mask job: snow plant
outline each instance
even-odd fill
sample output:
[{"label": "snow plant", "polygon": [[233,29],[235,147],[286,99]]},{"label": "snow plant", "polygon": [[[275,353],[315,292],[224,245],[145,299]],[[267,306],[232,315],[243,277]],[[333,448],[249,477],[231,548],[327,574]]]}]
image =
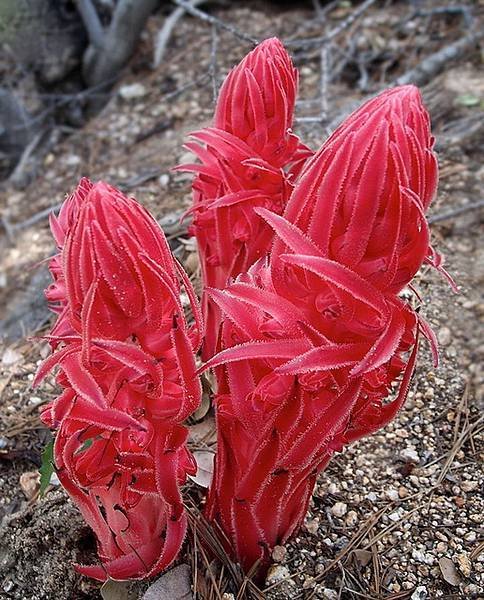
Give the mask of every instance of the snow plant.
[{"label": "snow plant", "polygon": [[[213,126],[191,134],[191,139],[185,147],[198,156],[201,162],[196,164],[182,165],[179,169],[197,173],[193,183],[192,231],[197,240],[204,285],[208,287],[223,288],[229,280],[246,271],[254,262],[269,251],[273,238],[270,226],[256,214],[255,207],[265,207],[281,215],[292,191],[295,177],[308,157],[313,154],[291,130],[298,84],[298,74],[280,40],[273,38],[263,42],[245,57],[240,64],[229,73],[221,88],[215,111]],[[206,327],[202,351],[205,360],[214,354],[220,321],[220,309],[204,290],[202,303]]]},{"label": "snow plant", "polygon": [[[192,134],[187,146],[201,161],[181,168],[194,172],[192,230],[198,241],[204,289],[201,312],[191,286],[154,219],[135,201],[106,184],[83,180],[50,224],[59,251],[49,264],[54,281],[45,294],[58,317],[49,338],[53,353],[40,366],[37,383],[55,366],[62,393],[42,410],[42,418],[56,433],[54,459],[59,479],[96,534],[101,565],[79,567],[82,573],[98,578],[130,579],[156,575],[175,559],[185,536],[186,522],[180,487],[197,466],[186,446],[187,430],[183,423],[200,403],[200,385],[194,359],[203,339],[204,367],[215,369],[218,443],[214,474],[205,509],[206,517],[224,531],[228,550],[247,572],[253,567],[263,576],[275,544],[284,544],[302,525],[317,477],[333,455],[349,443],[386,425],[404,403],[416,361],[419,337],[428,338],[437,361],[436,341],[430,327],[401,294],[424,262],[443,271],[442,258],[431,246],[426,212],[436,192],[438,172],[427,111],[415,86],[404,86],[385,91],[348,116],[315,155],[291,132],[298,77],[289,57],[279,40],[269,39],[258,46],[228,76],[221,90],[212,126]],[[188,296],[196,325],[189,328],[180,299],[182,286]]]},{"label": "snow plant", "polygon": [[430,235],[425,213],[436,191],[438,171],[428,117],[418,90],[411,85],[387,90],[361,107],[343,122],[301,172],[282,215],[261,206],[253,211],[275,231],[270,251],[223,289],[206,290],[223,314],[219,343],[221,351],[204,366],[215,368],[218,386],[216,398],[218,442],[214,479],[209,492],[206,513],[209,519],[218,523],[233,543],[232,552],[247,571],[257,560],[263,572],[275,544],[284,544],[303,522],[317,477],[333,455],[347,444],[388,424],[404,402],[414,368],[421,333],[430,340],[436,361],[436,345],[431,329],[399,294],[425,261],[442,268],[442,258],[430,247]]},{"label": "snow plant", "polygon": [[[138,203],[107,184],[83,179],[74,193],[66,200],[58,217],[51,217],[51,228],[60,252],[49,262],[54,282],[45,292],[58,317],[49,338],[54,352],[40,366],[35,383],[40,382],[54,366],[58,367],[57,382],[62,389],[61,394],[41,411],[44,423],[56,431],[54,457],[56,471],[60,481],[96,535],[100,565],[78,567],[79,571],[98,580],[142,578],[154,575],[167,567],[177,555],[184,538],[187,524],[180,489],[187,476],[196,472],[196,463],[186,446],[187,430],[183,422],[199,406],[201,390],[195,371],[194,354],[199,349],[201,326],[199,308],[189,281],[172,255],[163,233],[154,219]],[[189,296],[196,326],[188,328],[180,300],[181,283]]]}]

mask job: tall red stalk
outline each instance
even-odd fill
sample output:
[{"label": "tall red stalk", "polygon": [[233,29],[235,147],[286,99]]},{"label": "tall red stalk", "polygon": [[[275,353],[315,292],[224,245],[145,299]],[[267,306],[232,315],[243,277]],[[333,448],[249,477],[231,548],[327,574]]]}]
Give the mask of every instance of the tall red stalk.
[{"label": "tall red stalk", "polygon": [[[182,165],[181,169],[197,173],[193,183],[193,221],[192,230],[197,239],[204,286],[223,289],[229,280],[248,269],[252,263],[268,252],[273,237],[270,228],[255,212],[256,207],[265,207],[281,215],[292,190],[295,179],[305,161],[312,153],[291,130],[298,82],[298,74],[289,56],[279,40],[272,38],[260,44],[228,75],[220,91],[213,126],[191,134],[192,140],[185,146],[200,158],[202,164]],[[202,354],[206,358],[212,356],[215,349],[220,320],[220,311],[204,292],[202,306],[206,326]]]},{"label": "tall red stalk", "polygon": [[[387,424],[404,402],[415,364],[420,332],[430,339],[435,353],[435,340],[428,326],[398,294],[431,254],[425,212],[436,190],[437,168],[427,114],[416,87],[406,86],[384,92],[351,115],[304,168],[282,216],[261,207],[255,211],[274,230],[276,238],[267,259],[261,259],[225,289],[207,291],[223,313],[221,344],[223,350],[204,366],[216,368],[218,447],[214,478],[209,494],[206,512],[209,519],[217,522],[233,542],[232,553],[247,571],[259,560],[259,575],[265,572],[273,546],[283,543],[301,526],[318,473],[325,467],[334,452]],[[389,402],[385,402],[396,385],[397,390]]]},{"label": "tall red stalk", "polygon": [[[199,406],[201,389],[195,371],[194,354],[200,346],[201,319],[191,285],[172,255],[163,233],[153,218],[134,200],[102,182],[94,184],[83,179],[77,190],[65,203],[58,218],[50,222],[60,253],[49,263],[55,282],[46,292],[59,317],[49,338],[55,351],[41,366],[36,379],[37,384],[54,366],[58,366],[57,382],[64,392],[44,408],[41,419],[56,432],[54,458],[58,477],[96,535],[100,565],[78,568],[81,572],[99,580],[142,578],[157,574],[174,560],[183,542],[187,524],[180,491],[187,475],[196,473],[196,464],[186,446],[187,430],[181,423]],[[180,299],[181,283],[189,295],[197,325],[193,328],[188,327]]]}]

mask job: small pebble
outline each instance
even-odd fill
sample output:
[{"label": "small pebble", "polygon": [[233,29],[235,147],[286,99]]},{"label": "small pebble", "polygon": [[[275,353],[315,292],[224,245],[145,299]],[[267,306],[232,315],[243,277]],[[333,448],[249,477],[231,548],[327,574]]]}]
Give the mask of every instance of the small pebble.
[{"label": "small pebble", "polygon": [[342,517],[346,514],[347,510],[347,504],[346,504],[342,502],[336,502],[331,509],[331,512],[334,516],[338,517]]},{"label": "small pebble", "polygon": [[451,345],[450,344],[452,340],[452,335],[451,331],[447,326],[446,328],[445,326],[440,328],[437,334],[438,341],[441,346],[445,347],[449,345]]},{"label": "small pebble", "polygon": [[272,553],[272,557],[274,561],[279,563],[284,561],[287,551],[285,547],[284,546],[276,545],[273,550]]}]

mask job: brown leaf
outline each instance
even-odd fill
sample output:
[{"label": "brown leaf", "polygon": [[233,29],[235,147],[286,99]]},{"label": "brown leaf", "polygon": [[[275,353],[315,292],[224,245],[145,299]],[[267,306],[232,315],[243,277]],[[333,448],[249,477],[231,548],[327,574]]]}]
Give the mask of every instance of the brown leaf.
[{"label": "brown leaf", "polygon": [[365,550],[358,550],[353,550],[353,554],[358,565],[358,566],[363,567],[367,566],[371,560],[372,556],[372,552]]},{"label": "brown leaf", "polygon": [[213,474],[214,453],[203,450],[193,452],[193,454],[196,461],[198,469],[196,475],[193,476],[189,475],[190,478],[201,487],[208,488],[211,482]]}]

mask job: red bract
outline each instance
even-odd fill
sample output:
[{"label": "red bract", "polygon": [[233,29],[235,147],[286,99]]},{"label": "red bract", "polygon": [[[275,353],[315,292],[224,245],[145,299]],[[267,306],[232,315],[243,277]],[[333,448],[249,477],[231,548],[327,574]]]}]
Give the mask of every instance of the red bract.
[{"label": "red bract", "polygon": [[[190,283],[172,256],[163,233],[154,220],[139,204],[106,184],[83,182],[85,193],[72,196],[54,224],[54,235],[62,251],[58,263],[65,286],[63,326],[56,324],[54,342],[58,349],[40,366],[36,384],[55,366],[59,367],[57,380],[64,392],[43,409],[42,418],[47,425],[57,430],[54,458],[60,480],[96,534],[101,565],[80,568],[81,572],[99,579],[143,578],[160,572],[174,560],[184,538],[186,523],[179,487],[197,467],[185,444],[187,431],[181,423],[196,409],[200,401],[200,385],[195,373],[194,354],[199,346],[200,314]],[[189,296],[197,323],[193,331],[188,328],[180,298],[180,281]]]},{"label": "red bract", "polygon": [[[197,239],[202,268],[204,286],[223,288],[229,279],[248,269],[252,263],[269,250],[272,237],[271,229],[254,212],[255,207],[265,207],[281,214],[291,192],[295,178],[307,158],[312,154],[291,131],[297,85],[297,73],[286,51],[277,39],[269,39],[259,45],[231,72],[222,87],[217,105],[214,126],[192,134],[193,141],[185,145],[200,158],[201,164],[185,165],[181,168],[198,174],[193,183],[193,231]],[[218,310],[205,294],[202,304],[206,326],[203,355],[209,357],[214,351],[220,316]]]},{"label": "red bract", "polygon": [[[348,118],[302,171],[283,216],[259,207],[255,211],[274,231],[277,237],[266,261],[260,260],[224,290],[208,291],[224,315],[221,340],[223,350],[204,366],[216,367],[217,380],[218,448],[214,479],[207,505],[208,518],[217,521],[233,542],[232,551],[247,571],[258,560],[260,573],[267,566],[273,546],[284,542],[302,523],[317,475],[325,466],[333,453],[348,443],[387,424],[404,402],[415,363],[419,331],[429,338],[435,353],[435,340],[429,328],[396,293],[407,283],[428,256],[429,238],[424,213],[435,191],[437,173],[427,115],[415,87],[405,87],[385,92]],[[384,403],[395,385],[398,389],[392,402]]]},{"label": "red bract", "polygon": [[[56,324],[51,333],[51,336],[64,335],[72,332],[67,311],[67,300],[66,287],[62,262],[62,252],[68,233],[76,221],[80,206],[91,189],[93,185],[89,179],[82,177],[76,189],[64,202],[57,217],[52,213],[49,220],[52,234],[59,252],[49,261],[49,268],[54,282],[45,290],[45,296],[52,311],[59,315]],[[57,343],[53,339],[51,343],[54,349]]]}]

